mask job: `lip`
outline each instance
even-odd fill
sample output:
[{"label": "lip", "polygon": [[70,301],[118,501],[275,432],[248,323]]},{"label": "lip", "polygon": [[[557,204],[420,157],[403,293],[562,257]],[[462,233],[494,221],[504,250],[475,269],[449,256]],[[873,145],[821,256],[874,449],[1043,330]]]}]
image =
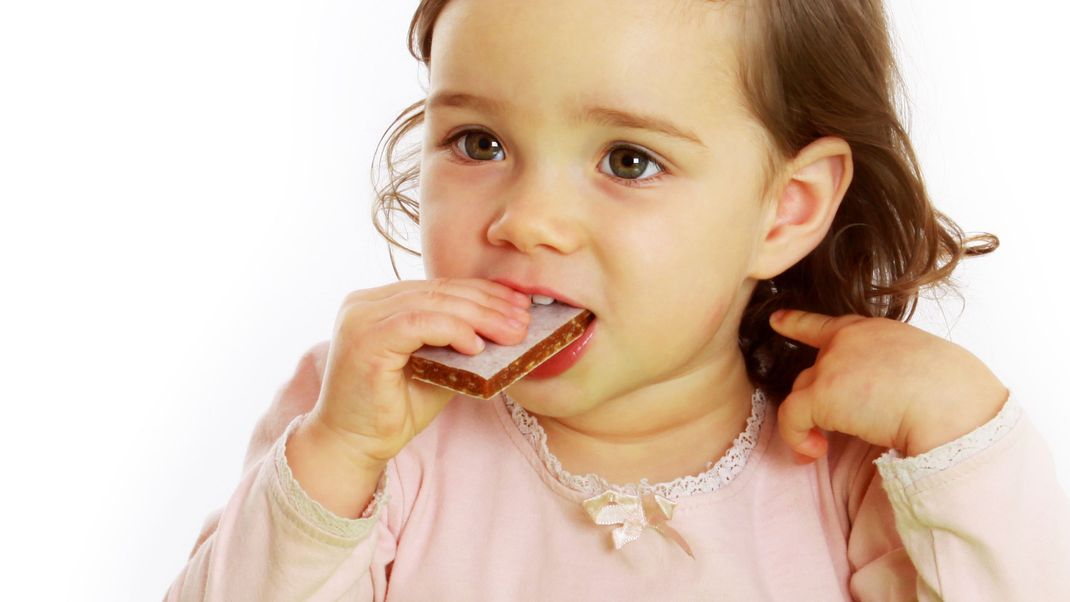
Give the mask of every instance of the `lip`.
[{"label": "lip", "polygon": [[587,309],[585,306],[562,294],[550,288],[541,286],[524,286],[505,278],[491,278],[490,280],[508,287],[522,293],[529,295],[539,295],[551,297],[558,301],[574,307]]},{"label": "lip", "polygon": [[597,318],[593,318],[584,332],[574,341],[527,374],[525,378],[535,380],[542,380],[556,377],[572,368],[581,360],[589,346],[591,340],[595,334],[597,322]]}]

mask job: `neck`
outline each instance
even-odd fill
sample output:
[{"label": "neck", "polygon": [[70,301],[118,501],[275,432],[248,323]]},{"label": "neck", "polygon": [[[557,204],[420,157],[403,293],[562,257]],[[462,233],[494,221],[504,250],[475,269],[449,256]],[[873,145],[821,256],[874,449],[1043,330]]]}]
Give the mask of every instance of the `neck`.
[{"label": "neck", "polygon": [[613,484],[636,483],[645,478],[652,484],[706,471],[708,462],[717,460],[731,447],[735,438],[744,430],[751,411],[754,388],[748,378],[742,356],[737,355],[722,363],[707,363],[685,374],[624,394],[581,415],[564,418],[536,416],[547,435],[547,445],[569,473],[576,474],[595,473]]}]

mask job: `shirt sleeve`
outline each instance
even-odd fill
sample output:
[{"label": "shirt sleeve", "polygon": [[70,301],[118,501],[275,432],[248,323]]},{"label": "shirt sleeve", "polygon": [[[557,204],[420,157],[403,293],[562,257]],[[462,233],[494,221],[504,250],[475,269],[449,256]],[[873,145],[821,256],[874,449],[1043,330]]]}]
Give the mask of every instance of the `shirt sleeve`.
[{"label": "shirt sleeve", "polygon": [[[958,600],[983,601],[1070,600],[1070,502],[1059,484],[1051,452],[1012,394],[996,417],[966,435],[914,457],[903,457],[899,450],[889,449],[872,461],[877,473],[868,486],[849,539],[849,548],[868,560],[852,573],[850,587],[853,598],[860,600]],[[894,519],[895,533],[887,533],[887,518]]]},{"label": "shirt sleeve", "polygon": [[[209,518],[188,562],[166,594],[165,601],[298,600],[384,600],[388,570],[396,552],[397,509],[391,509],[392,489],[400,481],[395,460],[387,464],[372,499],[360,518],[350,519],[335,515],[307,495],[294,476],[286,460],[285,449],[290,436],[306,414],[291,417],[281,433],[268,445],[254,450],[263,434],[253,436],[245,472],[235,492],[222,510]],[[319,392],[319,378],[313,350],[304,356],[294,377],[285,386],[258,428],[268,424],[278,424],[279,418],[301,408],[309,409]],[[311,395],[311,403],[301,399]]]},{"label": "shirt sleeve", "polygon": [[382,475],[372,500],[360,519],[348,519],[335,515],[307,495],[293,477],[285,458],[285,442],[303,417],[297,417],[269,453],[246,475],[223,511],[217,527],[197,550],[168,593],[166,601],[295,600],[382,600],[385,592],[384,552],[390,557],[392,536],[385,526],[391,466]]}]

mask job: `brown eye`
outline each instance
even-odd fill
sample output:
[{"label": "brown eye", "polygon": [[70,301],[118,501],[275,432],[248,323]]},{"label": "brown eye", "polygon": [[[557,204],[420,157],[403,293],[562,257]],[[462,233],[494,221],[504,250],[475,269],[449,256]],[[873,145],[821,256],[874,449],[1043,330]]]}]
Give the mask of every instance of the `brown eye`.
[{"label": "brown eye", "polygon": [[464,132],[460,138],[461,146],[464,155],[468,158],[477,161],[490,161],[501,160],[498,156],[502,149],[500,143],[492,136],[484,132],[476,131]]},{"label": "brown eye", "polygon": [[618,147],[610,152],[606,157],[604,163],[608,163],[607,167],[613,176],[627,180],[648,179],[643,177],[652,167],[656,170],[651,175],[655,175],[662,170],[659,165],[642,151],[628,147]]}]

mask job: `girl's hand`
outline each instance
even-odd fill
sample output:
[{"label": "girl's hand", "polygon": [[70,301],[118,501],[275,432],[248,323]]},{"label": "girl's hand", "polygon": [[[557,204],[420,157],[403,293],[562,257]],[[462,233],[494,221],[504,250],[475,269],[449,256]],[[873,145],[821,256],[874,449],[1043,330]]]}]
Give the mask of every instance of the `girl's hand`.
[{"label": "girl's hand", "polygon": [[799,373],[790,392],[778,409],[779,434],[797,454],[798,462],[809,462],[827,453],[827,441],[820,428],[853,435],[875,445],[897,449],[909,457],[920,454],[966,434],[995,417],[1010,394],[983,362],[964,348],[908,324],[885,318],[870,318],[857,315],[834,317],[797,310],[782,310],[771,315],[770,324],[781,335],[819,349],[815,364]]},{"label": "girl's hand", "polygon": [[[374,470],[382,467],[434,418],[456,392],[411,379],[407,364],[412,353],[424,345],[451,346],[461,353],[476,354],[485,347],[477,333],[506,346],[522,342],[531,315],[525,309],[531,305],[529,297],[500,284],[483,279],[438,279],[405,281],[349,294],[338,314],[318,400],[309,415],[310,428],[342,443],[341,447],[353,455],[348,459]],[[509,325],[509,317],[519,321],[519,325]]]}]

